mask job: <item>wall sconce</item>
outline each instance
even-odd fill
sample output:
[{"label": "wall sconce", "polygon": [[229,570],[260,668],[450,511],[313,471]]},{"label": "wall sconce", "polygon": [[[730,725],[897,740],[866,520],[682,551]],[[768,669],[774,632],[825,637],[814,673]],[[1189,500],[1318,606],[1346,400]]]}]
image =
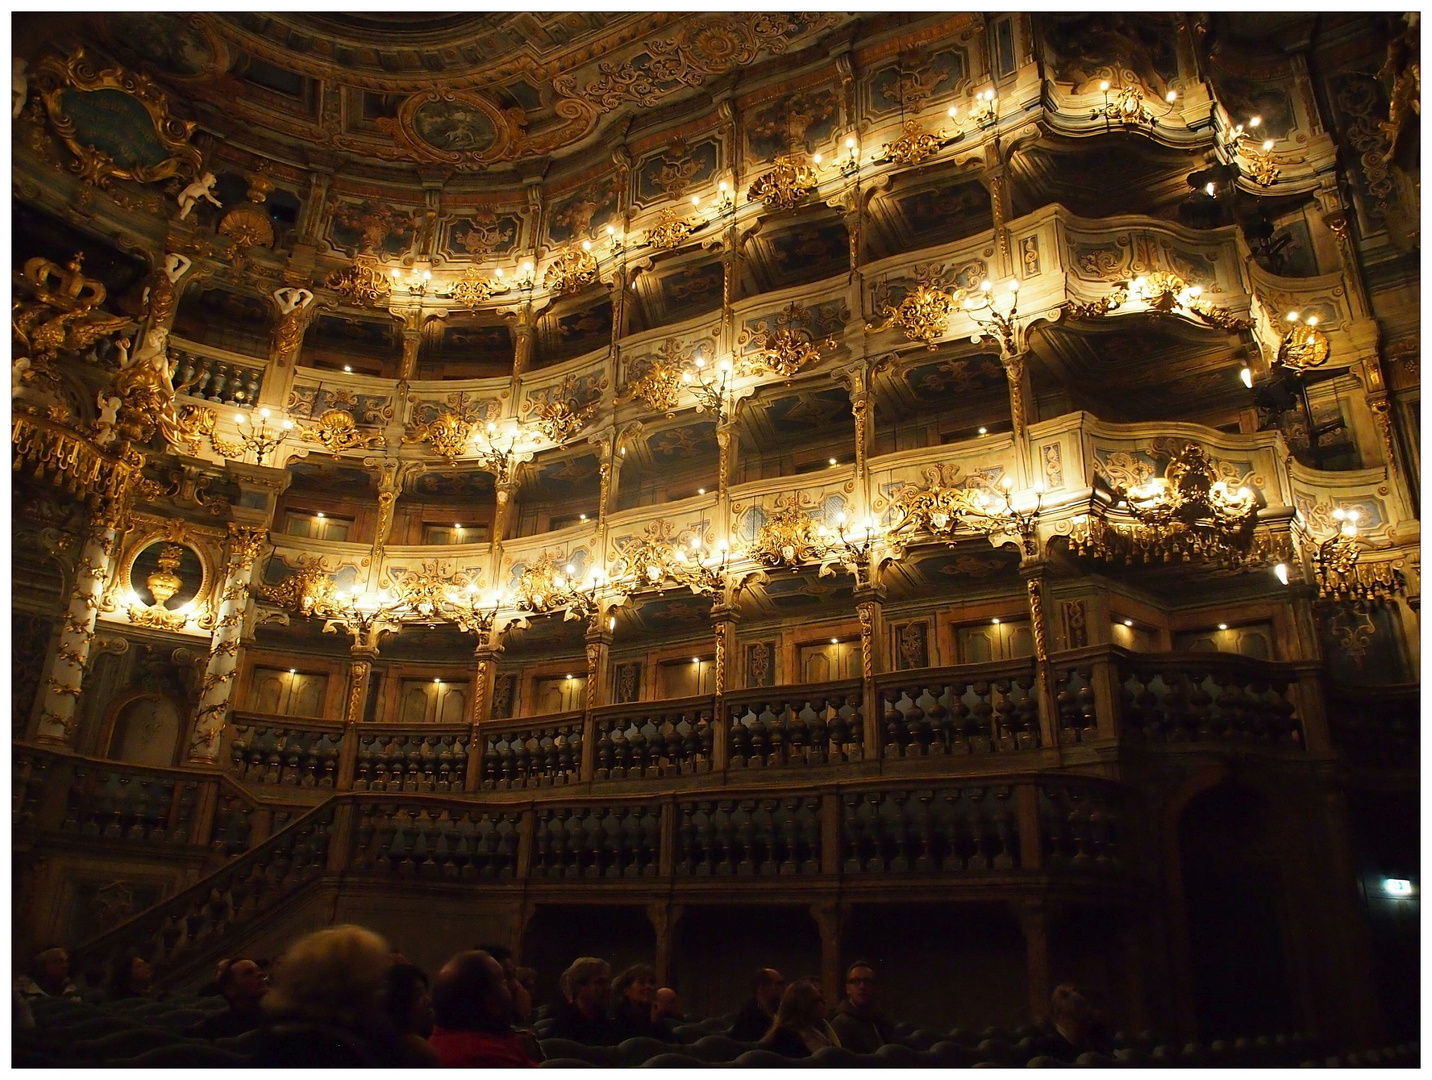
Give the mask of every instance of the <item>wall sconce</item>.
[{"label": "wall sconce", "polygon": [[1280,343],[1277,358],[1280,363],[1299,370],[1322,366],[1330,358],[1330,343],[1325,333],[1318,329],[1319,319],[1316,315],[1309,315],[1305,318],[1295,311],[1290,311],[1285,317],[1290,326]]},{"label": "wall sconce", "polygon": [[985,128],[996,122],[997,116],[996,96],[995,91],[991,88],[975,95],[974,102],[968,113],[969,120],[981,128]]},{"label": "wall sconce", "polygon": [[405,287],[410,296],[417,297],[423,296],[432,278],[431,270],[426,269],[419,271],[415,268],[409,271],[405,279],[400,269],[394,268],[391,272],[394,290],[400,287]]},{"label": "wall sconce", "polygon": [[238,435],[246,453],[254,453],[256,465],[263,466],[266,460],[288,436],[294,425],[292,419],[284,418],[278,430],[270,430],[268,422],[271,415],[269,408],[259,409],[260,421],[257,427],[249,423],[245,414],[241,412],[236,415],[235,420],[238,427]]},{"label": "wall sconce", "polygon": [[1142,86],[1132,83],[1126,84],[1110,98],[1111,83],[1105,79],[1100,85],[1104,101],[1103,107],[1092,110],[1090,119],[1105,118],[1107,131],[1112,121],[1116,121],[1124,125],[1135,124],[1146,124],[1153,127],[1172,112],[1178,92],[1170,90],[1163,100],[1167,107],[1162,114],[1155,114],[1146,102]]},{"label": "wall sconce", "polygon": [[529,442],[531,435],[519,424],[513,423],[505,434],[499,434],[498,425],[489,421],[485,427],[475,426],[470,438],[478,467],[493,474],[495,483],[500,486],[510,483],[517,464],[532,460],[533,451],[522,444]]},{"label": "wall sconce", "polygon": [[981,327],[981,332],[972,336],[971,341],[977,345],[987,335],[998,339],[1006,356],[1019,352],[1018,296],[1019,280],[1011,279],[1002,295],[1008,295],[1008,310],[1001,311],[996,302],[996,296],[991,282],[987,279],[982,282],[979,295],[966,297],[963,302],[964,311]]},{"label": "wall sconce", "polygon": [[1279,177],[1280,171],[1271,155],[1275,142],[1270,138],[1265,138],[1259,143],[1256,130],[1262,126],[1262,117],[1254,115],[1247,122],[1247,126],[1241,124],[1234,126],[1231,133],[1223,139],[1224,150],[1237,161],[1240,172],[1261,187],[1271,186]]},{"label": "wall sconce", "polygon": [[730,358],[724,358],[712,369],[701,354],[697,353],[692,362],[682,373],[682,381],[696,398],[696,411],[713,413],[722,422],[728,420],[734,405],[731,383],[735,372]]}]

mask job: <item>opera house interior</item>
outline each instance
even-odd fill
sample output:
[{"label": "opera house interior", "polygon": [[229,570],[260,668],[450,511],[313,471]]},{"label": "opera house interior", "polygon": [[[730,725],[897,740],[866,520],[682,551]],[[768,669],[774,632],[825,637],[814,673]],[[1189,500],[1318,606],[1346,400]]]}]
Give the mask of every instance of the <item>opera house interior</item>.
[{"label": "opera house interior", "polygon": [[455,950],[499,941],[536,972],[539,1001],[576,956],[649,964],[697,1017],[732,1011],[762,966],[816,978],[833,1006],[855,958],[880,968],[882,1010],[928,1030],[1011,1028],[1048,1020],[1055,986],[1084,986],[1118,1031],[1163,1033],[1171,1045],[1308,1032],[1340,1052],[1416,1041],[1419,1011],[1420,57],[1416,14],[641,13],[15,14],[12,102],[12,933],[16,962],[59,942],[75,975],[133,952],[173,991],[197,987],[226,956],[272,956],[312,929],[356,922],[431,971]]}]

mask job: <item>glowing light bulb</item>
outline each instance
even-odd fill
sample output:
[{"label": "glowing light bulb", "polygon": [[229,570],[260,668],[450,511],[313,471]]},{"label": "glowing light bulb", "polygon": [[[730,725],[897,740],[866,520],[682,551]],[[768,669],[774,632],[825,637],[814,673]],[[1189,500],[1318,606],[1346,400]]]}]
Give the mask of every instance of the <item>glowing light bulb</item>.
[{"label": "glowing light bulb", "polygon": [[505,276],[505,272],[501,267],[495,269],[495,274],[498,278],[502,278]]},{"label": "glowing light bulb", "polygon": [[245,414],[240,413],[236,415],[235,422],[241,425],[246,422]]},{"label": "glowing light bulb", "polygon": [[319,520],[325,518],[325,512],[317,512],[316,516]]},{"label": "glowing light bulb", "polygon": [[394,269],[391,271],[391,275],[394,280],[398,280],[400,277],[400,272],[398,269]]},{"label": "glowing light bulb", "polygon": [[1218,623],[1218,631],[1224,631],[1228,630],[1228,624],[1224,623]]},{"label": "glowing light bulb", "polygon": [[431,280],[432,276],[431,272],[427,270],[423,271],[423,279],[426,283]]},{"label": "glowing light bulb", "polygon": [[606,234],[610,237],[615,235],[615,230],[613,226],[608,225],[606,228]]},{"label": "glowing light bulb", "polygon": [[829,465],[834,466],[838,464],[838,459],[833,457],[829,459]]},{"label": "glowing light bulb", "polygon": [[718,183],[718,191],[724,193],[728,188],[727,182],[723,180]]},{"label": "glowing light bulb", "polygon": [[573,564],[570,563],[566,565],[565,570],[568,575],[572,575],[574,573],[574,569]]},{"label": "glowing light bulb", "polygon": [[1282,584],[1286,586],[1289,580],[1288,570],[1286,564],[1282,563],[1277,563],[1273,569],[1276,576]]},{"label": "glowing light bulb", "polygon": [[284,419],[282,426],[286,430],[291,430],[294,426],[293,421],[289,419]]},{"label": "glowing light bulb", "polygon": [[1133,620],[1129,619],[1125,619],[1123,624],[1127,627],[1133,627]]},{"label": "glowing light bulb", "polygon": [[1000,625],[1000,621],[997,617],[992,619],[992,624],[995,625]]},{"label": "glowing light bulb", "polygon": [[610,616],[608,622],[609,631],[614,631],[616,623],[616,619],[615,616]]},{"label": "glowing light bulb", "polygon": [[1272,150],[1274,146],[1274,141],[1271,139],[1266,139],[1262,145],[1262,149],[1266,152]]},{"label": "glowing light bulb", "polygon": [[818,153],[813,155],[812,159],[814,164],[819,165],[821,164],[823,159],[821,154]]},{"label": "glowing light bulb", "polygon": [[591,249],[591,245],[590,241],[584,240],[581,245],[583,250],[589,252]]},{"label": "glowing light bulb", "polygon": [[948,110],[948,114],[952,119],[956,117],[958,111],[957,106],[951,105]]},{"label": "glowing light bulb", "polygon": [[1289,311],[1286,316],[1286,321],[1291,322],[1297,322],[1299,319],[1299,313],[1295,311]]},{"label": "glowing light bulb", "polygon": [[978,427],[978,435],[983,436],[988,434],[987,427]]},{"label": "glowing light bulb", "polygon": [[262,418],[267,419],[271,414],[269,409],[265,408],[260,410],[260,414]]},{"label": "glowing light bulb", "polygon": [[1205,194],[1211,197],[1216,197],[1217,190],[1216,183],[1210,182],[1205,185],[1204,190]]},{"label": "glowing light bulb", "polygon": [[1307,317],[1306,322],[1309,327],[1317,327],[1319,320],[1317,316],[1314,315]]},{"label": "glowing light bulb", "polygon": [[848,137],[845,141],[845,145],[847,149],[854,149],[855,145],[855,139],[852,137]]},{"label": "glowing light bulb", "polygon": [[1100,83],[1100,90],[1104,92],[1108,91],[1110,87],[1109,81],[1105,80]]},{"label": "glowing light bulb", "polygon": [[1246,388],[1251,389],[1253,384],[1253,375],[1250,367],[1244,366],[1240,372],[1240,377]]},{"label": "glowing light bulb", "polygon": [[1248,122],[1248,126],[1251,128],[1258,128],[1261,124],[1261,116],[1254,115]]},{"label": "glowing light bulb", "polygon": [[706,490],[703,486],[698,489],[698,495],[706,495]]},{"label": "glowing light bulb", "polygon": [[352,369],[351,365],[344,365],[343,370],[347,373],[352,373]]},{"label": "glowing light bulb", "polygon": [[1176,101],[1178,92],[1171,90],[1166,94],[1166,101],[1171,104]]},{"label": "glowing light bulb", "polygon": [[1002,486],[1007,493],[1012,488],[1012,478],[1008,476],[1005,476],[1002,481]]},{"label": "glowing light bulb", "polygon": [[990,292],[993,286],[989,279],[984,279],[980,284],[981,291],[986,293]]},{"label": "glowing light bulb", "polygon": [[1012,279],[1008,284],[1007,288],[1010,293],[1017,293],[1019,286],[1019,281]]}]

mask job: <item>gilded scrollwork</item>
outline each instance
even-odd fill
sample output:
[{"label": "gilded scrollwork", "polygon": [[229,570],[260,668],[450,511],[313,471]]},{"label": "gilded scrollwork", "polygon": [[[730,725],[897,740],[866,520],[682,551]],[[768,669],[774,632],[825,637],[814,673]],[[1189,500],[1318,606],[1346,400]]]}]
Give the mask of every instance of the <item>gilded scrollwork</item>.
[{"label": "gilded scrollwork", "polygon": [[376,259],[371,256],[360,255],[346,268],[330,272],[325,278],[324,283],[326,287],[337,292],[345,303],[357,306],[376,307],[385,303],[392,290],[392,283],[389,277],[382,272]]},{"label": "gilded scrollwork", "polygon": [[[737,345],[753,345],[755,351],[742,356],[738,367],[742,374],[770,371],[788,379],[808,365],[819,362],[825,352],[834,351],[837,343],[832,335],[818,341],[810,329],[811,313],[794,300],[787,308],[777,314],[771,323],[762,322],[741,333]],[[842,310],[842,317],[848,314]]]},{"label": "gilded scrollwork", "polygon": [[772,168],[754,181],[747,192],[747,198],[752,201],[760,201],[775,209],[787,210],[793,208],[806,198],[817,186],[818,180],[815,171],[802,155],[788,154],[777,158]]},{"label": "gilded scrollwork", "polygon": [[[197,124],[170,116],[167,97],[149,77],[117,67],[97,70],[82,48],[65,58],[48,57],[36,67],[36,85],[51,127],[76,159],[69,168],[85,180],[106,187],[114,178],[149,183],[175,178],[194,178],[200,173],[201,154],[189,141]],[[149,130],[125,136],[126,125],[145,124]]]},{"label": "gilded scrollwork", "polygon": [[598,262],[590,251],[577,247],[564,250],[545,269],[542,281],[543,287],[557,294],[579,291],[598,280]]},{"label": "gilded scrollwork", "polygon": [[341,408],[329,408],[319,415],[312,426],[304,426],[301,431],[301,438],[304,442],[319,443],[337,460],[347,450],[367,450],[385,447],[385,441],[381,434],[365,435],[358,427],[351,413]]}]

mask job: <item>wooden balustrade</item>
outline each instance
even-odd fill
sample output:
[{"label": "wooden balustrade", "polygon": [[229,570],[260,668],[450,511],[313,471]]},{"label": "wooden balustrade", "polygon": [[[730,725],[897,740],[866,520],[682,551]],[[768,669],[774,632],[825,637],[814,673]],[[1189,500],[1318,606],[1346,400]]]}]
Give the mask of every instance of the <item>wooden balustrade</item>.
[{"label": "wooden balustrade", "polygon": [[349,867],[352,872],[367,876],[456,881],[510,881],[516,876],[520,812],[477,807],[411,806],[362,798],[358,803]]},{"label": "wooden balustrade", "polygon": [[843,872],[847,874],[953,871],[1006,870],[1020,867],[1020,836],[1013,803],[1014,787],[1005,785],[850,791],[843,795],[841,844]]},{"label": "wooden balustrade", "polygon": [[343,725],[313,721],[262,718],[236,714],[229,750],[230,770],[237,779],[250,783],[310,788],[336,788],[345,734]]},{"label": "wooden balustrade", "polygon": [[1122,697],[1120,720],[1124,734],[1152,743],[1210,742],[1304,750],[1306,740],[1290,688],[1298,684],[1299,672],[1292,666],[1227,655],[1191,652],[1175,654],[1120,654],[1118,668]]},{"label": "wooden balustrade", "polygon": [[1041,744],[1036,676],[1032,662],[1021,661],[891,674],[877,679],[877,695],[882,716],[882,755],[886,759],[992,754],[1039,748]]},{"label": "wooden balustrade", "polygon": [[327,864],[329,839],[338,803],[330,799],[260,844],[184,890],[72,952],[77,967],[110,966],[115,958],[132,949],[145,956],[160,973],[195,969],[226,947],[225,934],[261,920],[278,904],[293,897],[304,884],[321,876]]},{"label": "wooden balustrade", "polygon": [[174,385],[181,388],[181,393],[210,402],[236,406],[254,406],[261,390],[266,361],[224,353],[211,353],[187,342],[177,343],[172,342],[168,351],[174,370]]},{"label": "wooden balustrade", "polygon": [[855,681],[787,686],[742,691],[725,696],[729,766],[730,770],[857,762],[865,759],[862,683]]},{"label": "wooden balustrade", "polygon": [[190,840],[199,799],[200,780],[195,777],[181,777],[124,766],[114,767],[80,763],[74,767],[64,818],[60,826],[61,833],[93,839],[140,841],[151,843],[187,844]]},{"label": "wooden balustrade", "polygon": [[583,746],[586,742],[581,713],[568,713],[554,716],[483,724],[482,729],[481,789],[485,791],[503,791],[564,785],[577,782],[581,770]]},{"label": "wooden balustrade", "polygon": [[662,807],[647,804],[579,807],[539,807],[534,815],[530,877],[541,880],[609,880],[655,878],[662,875],[659,867]]},{"label": "wooden balustrade", "polygon": [[812,795],[792,795],[733,800],[702,800],[683,802],[674,807],[677,817],[675,871],[679,877],[737,877],[814,875],[822,872],[822,799]]},{"label": "wooden balustrade", "polygon": [[1420,684],[1344,688],[1329,696],[1326,705],[1332,744],[1353,763],[1362,766],[1417,769],[1420,751]]},{"label": "wooden balustrade", "polygon": [[355,734],[358,741],[353,789],[361,791],[418,792],[432,793],[461,792],[464,788],[469,750],[470,728],[445,726],[440,728],[408,725],[403,727],[359,728]]},{"label": "wooden balustrade", "polygon": [[1123,831],[1120,824],[1123,790],[1116,785],[1082,778],[1059,777],[1040,782],[1038,786],[1038,814],[1043,860],[1052,868],[1117,869],[1123,865]]},{"label": "wooden balustrade", "polygon": [[593,716],[594,760],[594,780],[619,780],[698,775],[712,771],[715,734],[711,697],[701,697],[672,701],[623,704],[598,710]]}]

